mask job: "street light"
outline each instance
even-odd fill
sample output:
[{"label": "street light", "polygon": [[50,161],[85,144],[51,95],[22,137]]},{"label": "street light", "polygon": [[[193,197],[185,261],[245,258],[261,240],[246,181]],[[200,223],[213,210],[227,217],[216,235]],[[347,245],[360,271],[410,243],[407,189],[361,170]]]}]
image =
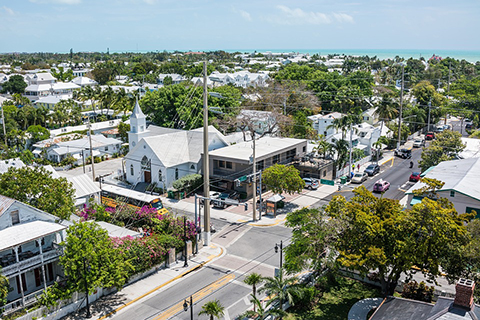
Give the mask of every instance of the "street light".
[{"label": "street light", "polygon": [[91,269],[89,265],[87,269],[86,259],[84,256],[83,260],[84,272],[84,278],[86,297],[86,318],[91,318],[91,315],[89,305],[89,300],[88,295],[89,297],[87,278],[87,270]]},{"label": "street light", "polygon": [[184,216],[184,246],[185,254],[184,252],[185,258],[185,260],[184,267],[188,267],[188,261],[187,263],[188,257],[187,248],[187,244],[186,227],[186,216]]},{"label": "street light", "polygon": [[280,244],[281,245],[275,244],[274,250],[275,248],[275,253],[279,253],[278,252],[280,248],[280,269],[282,269],[283,261],[283,242],[281,239]]},{"label": "street light", "polygon": [[184,301],[183,307],[185,312],[188,311],[188,306],[190,305],[191,320],[195,319],[194,318],[193,313],[194,315],[193,308],[193,300],[192,296],[190,296],[190,300],[189,302],[186,298]]}]

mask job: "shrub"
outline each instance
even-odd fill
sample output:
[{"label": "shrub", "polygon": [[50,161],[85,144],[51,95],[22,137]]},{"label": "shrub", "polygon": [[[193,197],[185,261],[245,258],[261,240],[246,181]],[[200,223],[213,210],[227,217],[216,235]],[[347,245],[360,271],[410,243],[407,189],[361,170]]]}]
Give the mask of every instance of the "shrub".
[{"label": "shrub", "polygon": [[434,291],[434,286],[427,286],[423,281],[418,284],[415,280],[404,284],[403,290],[401,295],[405,298],[411,299],[428,302],[432,302]]}]

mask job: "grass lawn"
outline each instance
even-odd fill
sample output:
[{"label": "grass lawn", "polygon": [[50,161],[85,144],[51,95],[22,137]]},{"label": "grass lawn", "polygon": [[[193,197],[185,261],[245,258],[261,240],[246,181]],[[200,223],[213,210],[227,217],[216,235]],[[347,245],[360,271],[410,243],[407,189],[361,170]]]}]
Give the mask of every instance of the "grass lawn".
[{"label": "grass lawn", "polygon": [[381,296],[380,290],[352,279],[339,276],[335,276],[335,281],[326,282],[322,286],[323,294],[319,294],[315,303],[313,303],[313,307],[304,307],[293,308],[283,320],[301,320],[305,319],[332,320],[347,320],[348,313],[353,304],[362,299]]}]

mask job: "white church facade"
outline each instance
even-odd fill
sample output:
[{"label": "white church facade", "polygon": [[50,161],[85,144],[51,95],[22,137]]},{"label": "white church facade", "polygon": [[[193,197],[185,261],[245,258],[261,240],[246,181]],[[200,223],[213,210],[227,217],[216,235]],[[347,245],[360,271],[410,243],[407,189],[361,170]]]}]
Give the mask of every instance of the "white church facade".
[{"label": "white church facade", "polygon": [[[133,185],[143,182],[148,183],[155,183],[159,188],[167,189],[172,187],[173,182],[187,175],[197,173],[202,173],[202,164],[201,157],[203,150],[203,128],[196,129],[188,131],[160,127],[151,125],[147,129],[146,118],[137,101],[130,119],[131,130],[128,134],[129,138],[129,152],[125,157],[125,170],[126,180]],[[227,146],[228,143],[220,132],[211,125],[209,128],[209,150],[214,150]]]}]

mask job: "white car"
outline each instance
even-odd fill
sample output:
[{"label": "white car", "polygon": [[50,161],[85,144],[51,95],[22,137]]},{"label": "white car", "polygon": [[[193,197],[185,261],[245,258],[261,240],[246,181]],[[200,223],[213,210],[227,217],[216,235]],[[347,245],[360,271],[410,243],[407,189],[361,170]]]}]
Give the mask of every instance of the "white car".
[{"label": "white car", "polygon": [[353,183],[361,184],[362,182],[367,180],[368,176],[369,175],[365,172],[357,172],[359,173],[355,173],[351,180],[352,184]]},{"label": "white car", "polygon": [[421,146],[425,146],[425,140],[421,139],[415,139],[413,143],[413,147],[418,148],[423,147]]}]

